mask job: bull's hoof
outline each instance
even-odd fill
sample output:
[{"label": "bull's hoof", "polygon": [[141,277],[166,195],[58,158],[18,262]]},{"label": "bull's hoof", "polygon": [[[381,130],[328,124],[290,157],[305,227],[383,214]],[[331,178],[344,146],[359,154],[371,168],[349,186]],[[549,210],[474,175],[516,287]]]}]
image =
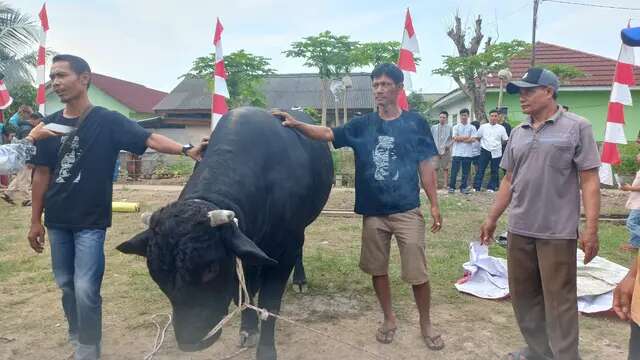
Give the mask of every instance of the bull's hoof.
[{"label": "bull's hoof", "polygon": [[306,283],[293,283],[292,286],[294,290],[294,292],[302,294],[307,293],[308,289],[308,287]]},{"label": "bull's hoof", "polygon": [[248,331],[242,330],[239,334],[239,346],[243,348],[251,348],[256,347],[259,338],[259,334],[258,332],[250,333]]},{"label": "bull's hoof", "polygon": [[277,353],[274,345],[271,346],[258,346],[256,355],[256,359],[259,360],[277,360]]}]

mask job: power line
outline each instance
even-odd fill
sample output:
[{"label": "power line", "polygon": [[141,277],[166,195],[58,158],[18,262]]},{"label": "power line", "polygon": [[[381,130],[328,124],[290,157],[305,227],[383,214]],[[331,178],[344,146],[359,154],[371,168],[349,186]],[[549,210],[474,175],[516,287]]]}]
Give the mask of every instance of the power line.
[{"label": "power line", "polygon": [[605,8],[612,9],[625,10],[640,11],[640,8],[637,8],[625,7],[608,5],[596,4],[583,3],[577,2],[558,0],[541,0],[544,2],[552,2],[566,4],[583,6],[590,7]]}]

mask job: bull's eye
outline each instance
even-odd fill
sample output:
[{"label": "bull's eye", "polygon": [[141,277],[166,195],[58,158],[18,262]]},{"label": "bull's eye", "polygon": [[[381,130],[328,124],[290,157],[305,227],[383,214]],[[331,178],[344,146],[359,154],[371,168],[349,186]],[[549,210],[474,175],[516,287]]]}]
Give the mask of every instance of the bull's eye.
[{"label": "bull's eye", "polygon": [[202,282],[204,283],[208,282],[212,280],[218,275],[219,271],[219,264],[213,264],[206,268],[202,274]]}]

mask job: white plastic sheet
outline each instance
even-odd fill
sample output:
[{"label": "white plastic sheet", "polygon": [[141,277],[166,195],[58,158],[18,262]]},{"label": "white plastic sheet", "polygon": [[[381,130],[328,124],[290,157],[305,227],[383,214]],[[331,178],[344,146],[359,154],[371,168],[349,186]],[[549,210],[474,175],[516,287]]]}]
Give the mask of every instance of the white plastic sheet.
[{"label": "white plastic sheet", "polygon": [[[583,265],[584,253],[578,249],[576,260],[577,264],[577,280],[578,310],[585,313],[592,313],[611,310],[613,301],[613,289],[624,277],[629,269],[601,257],[596,257],[587,265]],[[509,296],[508,277],[508,271],[507,264],[505,259],[489,256],[487,246],[483,246],[478,242],[472,242],[469,247],[470,261],[463,264],[464,276],[454,285],[458,291],[470,294],[484,299],[501,299]]]}]

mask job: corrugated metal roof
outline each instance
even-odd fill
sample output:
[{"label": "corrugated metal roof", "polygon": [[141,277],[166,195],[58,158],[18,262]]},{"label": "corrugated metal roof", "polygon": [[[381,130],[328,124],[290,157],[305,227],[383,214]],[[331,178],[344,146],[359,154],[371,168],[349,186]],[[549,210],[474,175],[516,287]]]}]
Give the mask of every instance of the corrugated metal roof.
[{"label": "corrugated metal roof", "polygon": [[[266,98],[267,108],[276,108],[289,109],[293,107],[302,107],[321,108],[321,86],[319,74],[277,74],[264,78],[263,90]],[[208,85],[208,81],[203,79],[191,79],[185,78],[171,93],[159,102],[153,109],[158,112],[165,112],[175,110],[190,111],[199,110],[210,111],[211,103],[211,90]],[[353,109],[372,108],[373,102],[370,77],[369,73],[356,73],[351,75],[353,87],[349,89],[347,99],[347,106]],[[333,94],[329,92],[327,100],[327,109],[333,109],[335,105]],[[343,106],[340,100],[339,107]]]}]

